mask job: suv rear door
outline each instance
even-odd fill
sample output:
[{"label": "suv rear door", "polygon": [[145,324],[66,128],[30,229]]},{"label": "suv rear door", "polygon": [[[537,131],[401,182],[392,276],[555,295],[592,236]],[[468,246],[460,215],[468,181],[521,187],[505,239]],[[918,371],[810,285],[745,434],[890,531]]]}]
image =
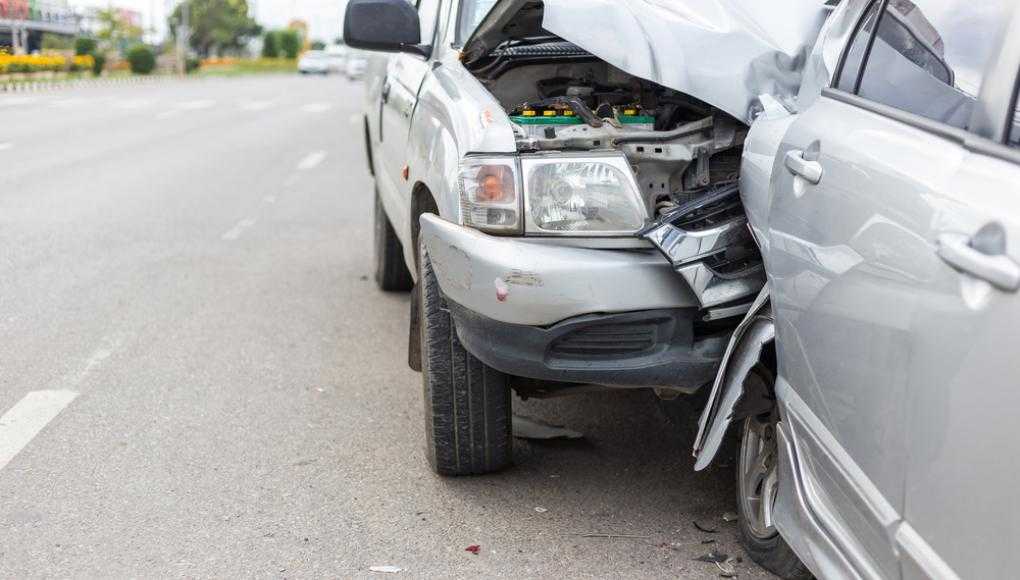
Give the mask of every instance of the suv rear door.
[{"label": "suv rear door", "polygon": [[[986,66],[992,62],[999,30],[1009,12],[1010,0],[975,3],[955,0],[877,0],[866,11],[845,52],[833,86],[799,116],[785,135],[773,176],[766,263],[772,285],[780,379],[777,386],[789,413],[784,417],[796,435],[801,471],[814,515],[863,576],[900,577],[901,525],[903,517],[929,516],[967,474],[936,483],[917,477],[930,471],[934,450],[920,457],[918,451],[939,441],[921,439],[951,432],[946,422],[955,420],[955,405],[976,406],[953,385],[975,378],[991,380],[973,366],[994,367],[992,344],[977,352],[973,339],[989,334],[980,321],[1017,299],[970,274],[957,272],[962,262],[986,277],[980,252],[967,244],[984,225],[1000,223],[978,246],[995,254],[997,233],[1008,235],[1009,245],[1020,243],[1018,192],[1019,174],[1008,163],[974,151],[971,143],[995,136],[974,132],[976,119],[988,106],[978,98]],[[915,487],[925,488],[930,498],[923,507],[913,503]],[[960,537],[936,519],[923,529]],[[1000,256],[1000,267],[1010,271],[1009,257]],[[973,494],[955,499],[961,507],[972,500]],[[1009,374],[999,374],[996,381],[1004,387]],[[974,529],[972,538],[988,537]],[[971,421],[980,413],[963,413]]]}]

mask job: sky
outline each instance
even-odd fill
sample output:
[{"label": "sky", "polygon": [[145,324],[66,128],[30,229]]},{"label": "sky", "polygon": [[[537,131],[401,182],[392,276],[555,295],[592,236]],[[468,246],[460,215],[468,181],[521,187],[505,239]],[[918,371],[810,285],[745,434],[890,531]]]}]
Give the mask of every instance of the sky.
[{"label": "sky", "polygon": [[[284,27],[293,17],[308,22],[311,38],[329,41],[341,35],[340,24],[343,10],[347,0],[248,0],[257,21],[267,28]],[[166,29],[166,16],[178,4],[179,0],[69,0],[69,4],[74,7],[100,7],[113,6],[141,12],[143,25],[147,28],[154,27],[157,32],[157,37],[163,37]]]}]

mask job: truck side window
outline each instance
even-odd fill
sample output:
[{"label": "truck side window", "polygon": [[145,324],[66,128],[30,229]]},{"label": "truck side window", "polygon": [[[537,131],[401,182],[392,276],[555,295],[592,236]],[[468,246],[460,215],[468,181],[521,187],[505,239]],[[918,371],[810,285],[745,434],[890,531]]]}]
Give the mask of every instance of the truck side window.
[{"label": "truck side window", "polygon": [[879,21],[871,48],[867,50],[862,74],[858,84],[857,94],[864,98],[959,128],[966,129],[981,86],[985,69],[997,45],[997,33],[1008,19],[1010,0],[987,0],[977,3],[957,0],[888,0]]},{"label": "truck side window", "polygon": [[417,7],[421,30],[421,42],[424,44],[434,44],[434,36],[436,31],[437,19],[440,6],[440,0],[417,0]]}]

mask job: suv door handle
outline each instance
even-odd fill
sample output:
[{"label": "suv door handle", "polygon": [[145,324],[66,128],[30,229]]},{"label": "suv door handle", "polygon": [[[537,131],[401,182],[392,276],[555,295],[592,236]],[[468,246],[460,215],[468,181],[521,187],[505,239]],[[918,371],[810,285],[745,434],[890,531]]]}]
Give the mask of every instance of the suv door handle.
[{"label": "suv door handle", "polygon": [[381,90],[381,98],[384,103],[388,103],[389,98],[391,90],[391,84],[388,78],[383,82]]},{"label": "suv door handle", "polygon": [[784,161],[786,168],[792,173],[801,177],[812,184],[818,184],[822,178],[823,170],[821,164],[816,160],[806,159],[804,150],[791,150],[786,153]]},{"label": "suv door handle", "polygon": [[990,283],[998,289],[1012,293],[1020,289],[1020,266],[1005,254],[1005,231],[1000,223],[992,222],[983,227],[972,237],[956,233],[943,233],[937,237],[937,252],[940,258],[954,268]]}]

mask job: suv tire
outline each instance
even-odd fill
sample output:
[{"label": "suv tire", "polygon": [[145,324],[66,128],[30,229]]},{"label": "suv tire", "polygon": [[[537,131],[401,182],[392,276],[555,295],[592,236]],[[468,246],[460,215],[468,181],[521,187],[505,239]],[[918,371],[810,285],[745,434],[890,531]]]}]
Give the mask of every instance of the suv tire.
[{"label": "suv tire", "polygon": [[413,286],[413,281],[404,260],[402,245],[394,230],[382,205],[377,189],[375,193],[374,216],[374,240],[375,280],[380,289],[387,291],[409,291]]},{"label": "suv tire", "polygon": [[507,375],[489,367],[465,350],[459,340],[448,308],[441,294],[428,254],[419,241],[419,309],[422,353],[422,372],[425,408],[426,454],[432,469],[440,475],[469,475],[495,472],[511,464],[512,450],[511,396]]},{"label": "suv tire", "polygon": [[[764,568],[786,580],[809,580],[812,575],[774,527],[766,524],[760,507],[765,501],[774,506],[774,496],[778,486],[778,446],[775,435],[776,424],[779,419],[778,413],[774,408],[770,413],[746,418],[742,425],[740,445],[737,457],[737,492],[738,526],[741,543],[751,559]],[[765,378],[756,373],[751,373],[746,380],[762,382],[754,388],[772,391]]]}]

